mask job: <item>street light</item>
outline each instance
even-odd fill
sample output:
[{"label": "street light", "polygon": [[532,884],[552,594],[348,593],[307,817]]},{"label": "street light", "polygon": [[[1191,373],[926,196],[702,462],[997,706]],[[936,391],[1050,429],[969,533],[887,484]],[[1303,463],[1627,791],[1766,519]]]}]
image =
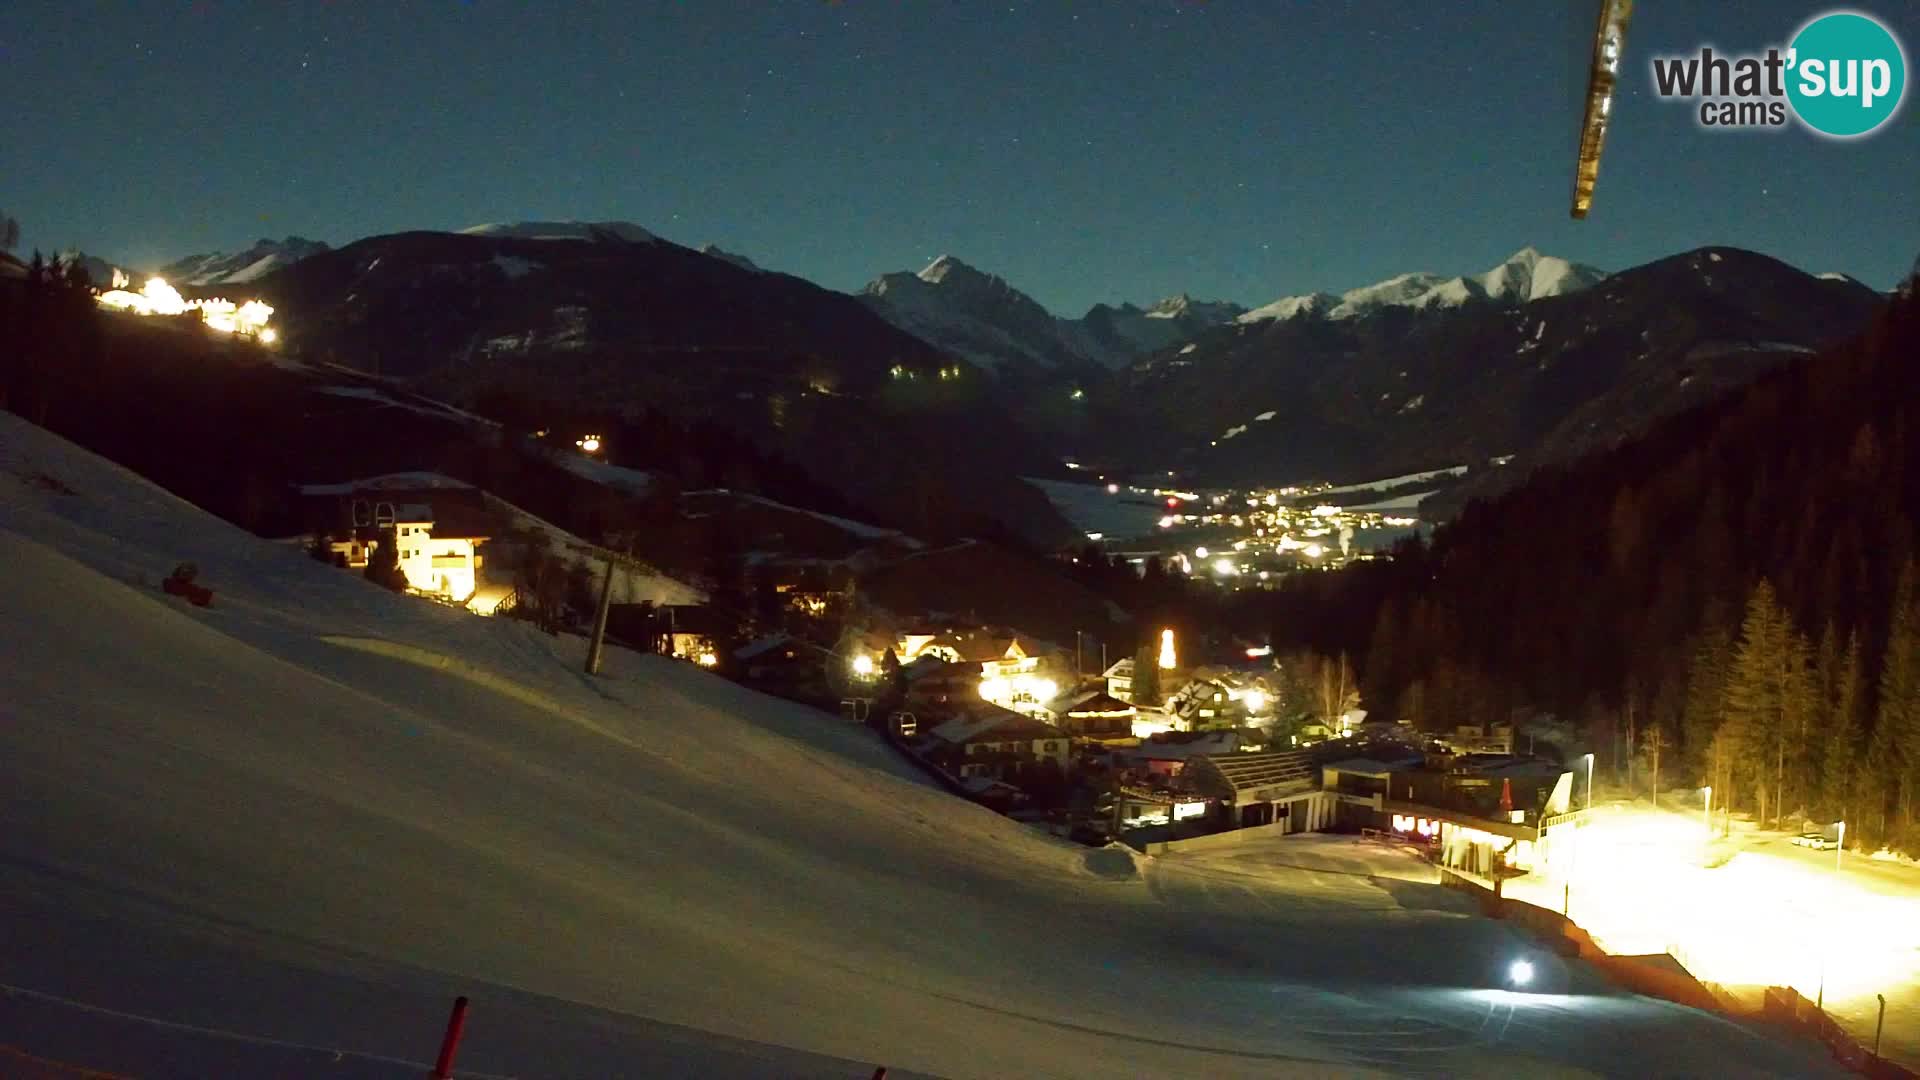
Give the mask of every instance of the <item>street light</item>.
[{"label": "street light", "polygon": [[1591,811],[1593,804],[1593,784],[1595,760],[1595,754],[1591,752],[1585,755],[1588,766],[1588,796],[1586,808]]},{"label": "street light", "polygon": [[1703,788],[1703,818],[1709,839],[1711,836],[1712,829],[1711,818],[1711,802],[1712,788],[1710,784]]},{"label": "street light", "polygon": [[1844,838],[1846,823],[1843,819],[1837,823],[1836,859],[1835,863],[1836,873],[1841,869],[1842,857],[1844,850]]}]

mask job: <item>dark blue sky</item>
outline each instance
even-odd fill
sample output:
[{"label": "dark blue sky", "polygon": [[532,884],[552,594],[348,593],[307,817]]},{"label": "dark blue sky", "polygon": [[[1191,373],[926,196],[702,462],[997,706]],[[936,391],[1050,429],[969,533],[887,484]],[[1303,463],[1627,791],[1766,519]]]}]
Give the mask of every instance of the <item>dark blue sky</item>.
[{"label": "dark blue sky", "polygon": [[[1640,6],[1592,218],[1574,223],[1566,215],[1594,0],[1464,3],[1117,0],[695,0],[627,5],[486,0],[101,3],[18,0],[0,7],[0,73],[14,104],[0,113],[0,205],[22,220],[26,246],[76,247],[140,263],[292,233],[339,243],[379,232],[527,218],[629,219],[690,246],[710,241],[840,290],[947,252],[1002,275],[1060,313],[1184,291],[1256,304],[1311,288],[1344,289],[1406,270],[1478,271],[1525,245],[1614,269],[1711,242],[1756,248],[1812,271],[1840,269],[1889,288],[1920,254],[1920,112],[1910,100],[1891,130],[1845,145],[1798,131],[1715,135],[1697,129],[1686,106],[1651,99],[1647,57],[1713,45],[1740,52],[1782,42],[1823,4],[1670,0]],[[1920,56],[1920,9],[1910,0],[1870,0],[1861,8],[1878,15]]]}]

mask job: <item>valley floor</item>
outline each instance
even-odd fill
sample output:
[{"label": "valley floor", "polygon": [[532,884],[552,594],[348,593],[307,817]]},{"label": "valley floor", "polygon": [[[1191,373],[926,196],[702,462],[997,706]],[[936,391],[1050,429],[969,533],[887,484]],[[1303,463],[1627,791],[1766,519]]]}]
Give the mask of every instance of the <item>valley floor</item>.
[{"label": "valley floor", "polygon": [[[1442,888],[1324,843],[1301,845],[1302,866],[1140,857],[1064,844],[938,791],[863,729],[741,689],[690,666],[614,651],[601,678],[580,675],[581,643],[403,598],[234,529],[107,464],[0,414],[0,1042],[26,1052],[151,1078],[262,1071],[357,1077],[419,1075],[454,994],[475,1000],[463,1076],[866,1075],[883,1063],[897,1076],[1814,1075],[1834,1072],[1823,1051],[1671,1004],[1619,993],[1579,966],[1557,972],[1552,994],[1493,991],[1499,968],[1528,944]],[[156,587],[177,562],[191,560],[215,595],[212,608],[189,608]]]}]

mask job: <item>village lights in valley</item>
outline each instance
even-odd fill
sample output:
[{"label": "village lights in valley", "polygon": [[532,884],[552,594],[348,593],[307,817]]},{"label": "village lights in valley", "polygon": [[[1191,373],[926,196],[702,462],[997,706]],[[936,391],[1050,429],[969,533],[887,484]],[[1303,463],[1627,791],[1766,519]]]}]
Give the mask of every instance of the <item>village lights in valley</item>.
[{"label": "village lights in valley", "polygon": [[186,300],[175,288],[159,277],[149,278],[138,294],[123,287],[128,283],[124,274],[116,273],[113,288],[95,298],[100,306],[147,316],[176,316],[195,311],[210,329],[230,334],[256,336],[269,344],[278,336],[266,327],[274,308],[255,299],[240,304],[224,299]]},{"label": "village lights in valley", "polygon": [[707,667],[715,667],[718,663],[718,656],[714,653],[710,651],[700,653],[697,659],[699,665]]},{"label": "village lights in valley", "polygon": [[598,434],[584,436],[576,441],[576,446],[586,453],[591,454],[597,453],[602,445],[602,440]]}]

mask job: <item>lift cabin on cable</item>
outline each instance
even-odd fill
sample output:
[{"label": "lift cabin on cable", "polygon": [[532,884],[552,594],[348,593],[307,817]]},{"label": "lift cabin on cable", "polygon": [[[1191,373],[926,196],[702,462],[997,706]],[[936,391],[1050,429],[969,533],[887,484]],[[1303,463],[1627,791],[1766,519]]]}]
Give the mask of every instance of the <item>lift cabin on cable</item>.
[{"label": "lift cabin on cable", "polygon": [[1625,41],[1626,29],[1632,13],[1633,0],[1600,0],[1600,9],[1594,39],[1571,211],[1572,218],[1584,220],[1590,208]]}]

